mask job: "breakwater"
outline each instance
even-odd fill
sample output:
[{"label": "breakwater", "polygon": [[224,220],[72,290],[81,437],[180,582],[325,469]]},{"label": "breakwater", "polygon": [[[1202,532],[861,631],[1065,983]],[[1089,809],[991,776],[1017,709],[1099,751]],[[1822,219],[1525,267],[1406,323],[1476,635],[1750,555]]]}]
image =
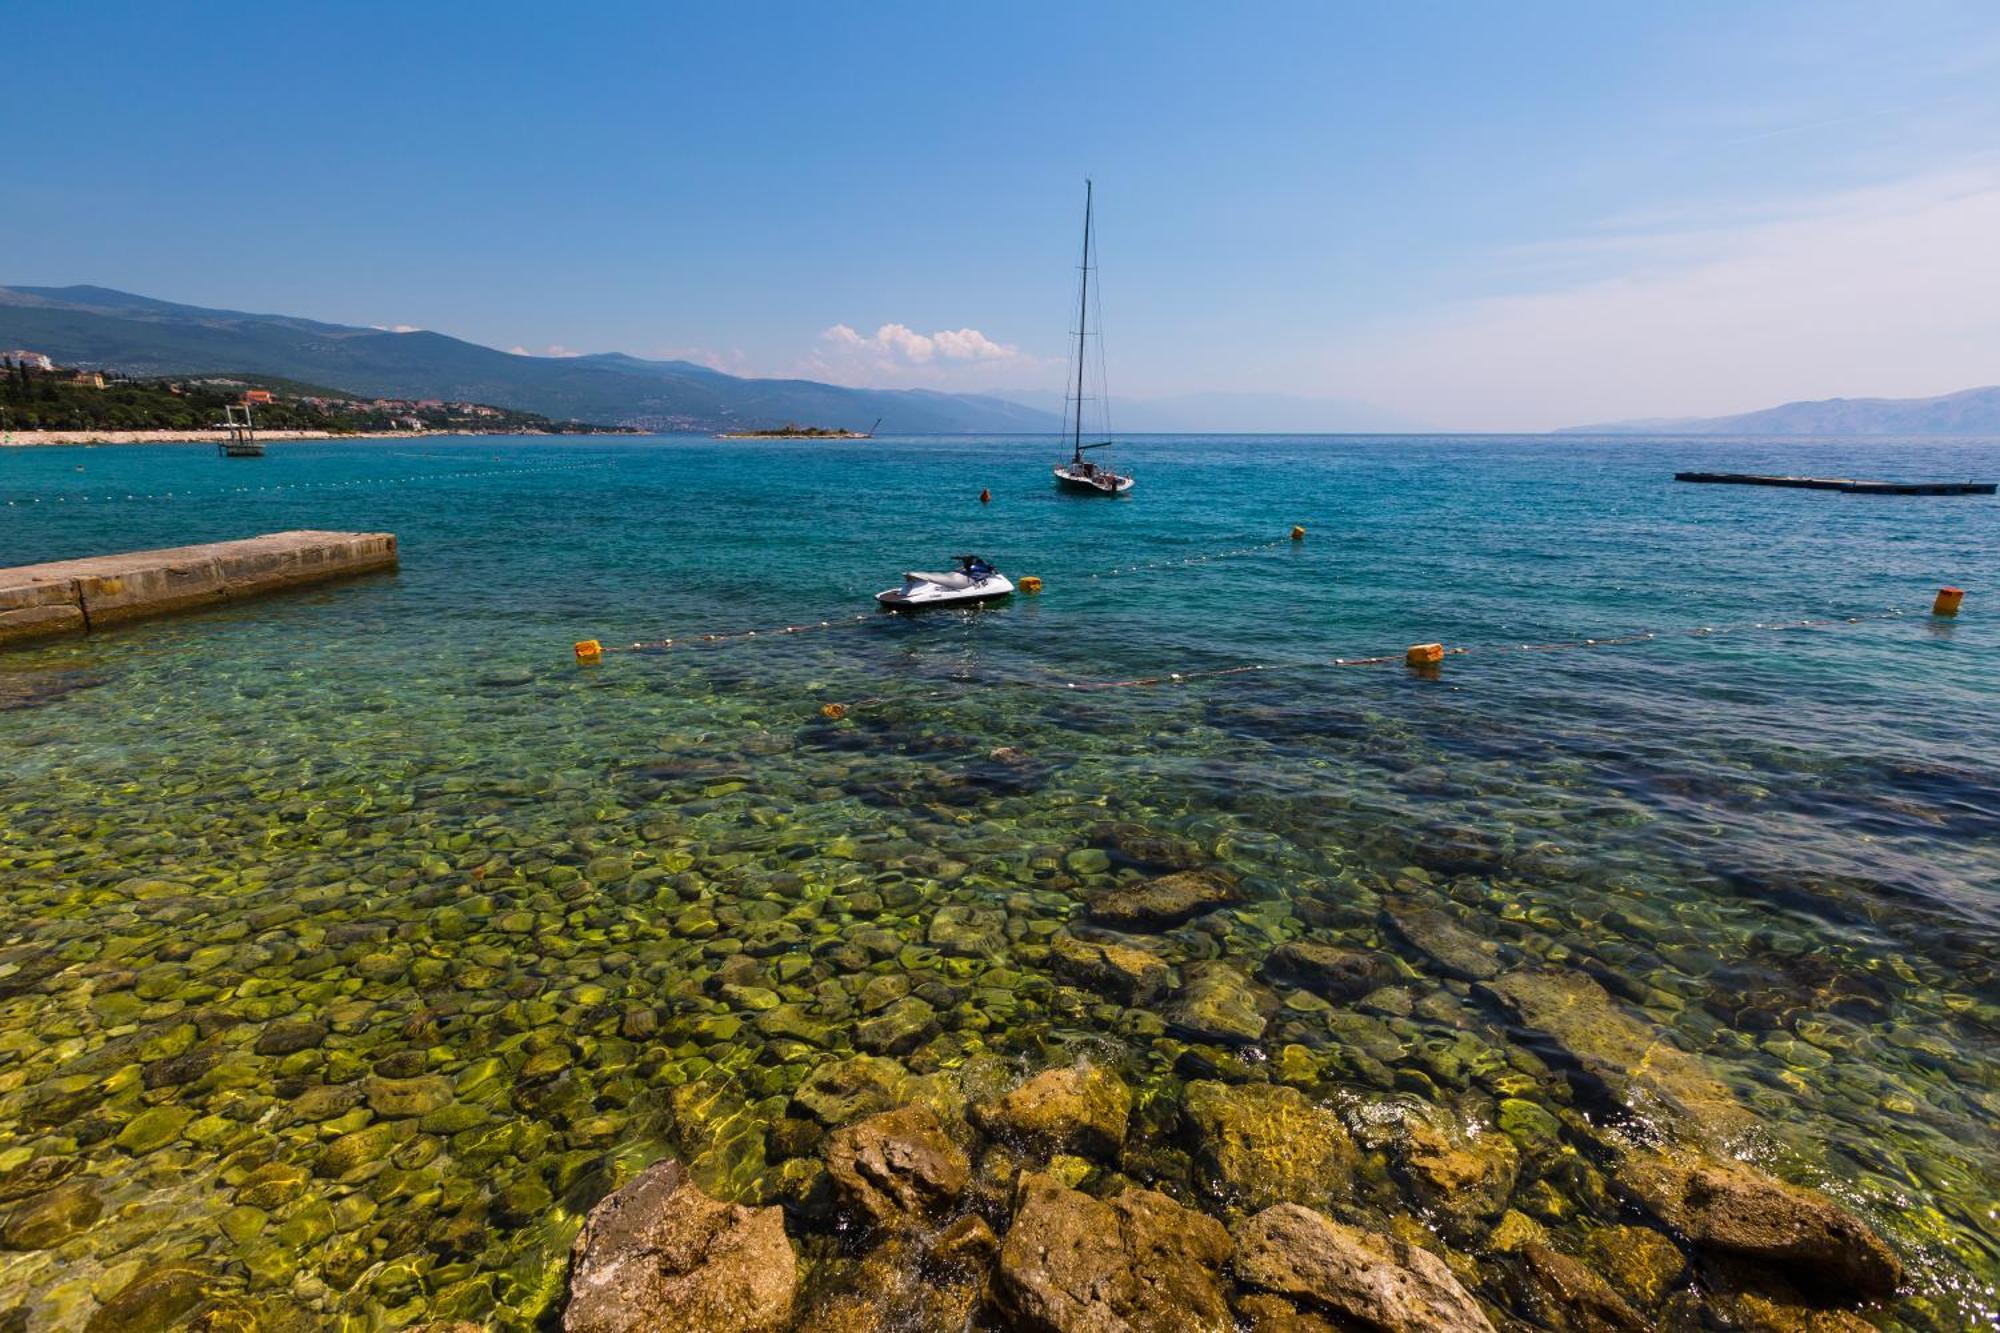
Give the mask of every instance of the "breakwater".
[{"label": "breakwater", "polygon": [[93,629],[138,619],[190,610],[334,579],[397,567],[397,546],[394,534],[297,530],[235,540],[0,569],[0,645]]}]

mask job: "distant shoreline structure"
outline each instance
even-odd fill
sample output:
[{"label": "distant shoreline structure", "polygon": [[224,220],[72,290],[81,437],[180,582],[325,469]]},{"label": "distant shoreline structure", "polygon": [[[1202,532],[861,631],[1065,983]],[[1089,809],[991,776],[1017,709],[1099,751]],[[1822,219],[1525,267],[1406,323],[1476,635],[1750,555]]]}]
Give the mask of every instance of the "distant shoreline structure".
[{"label": "distant shoreline structure", "polygon": [[[0,448],[23,448],[88,445],[215,444],[229,438],[225,430],[89,430],[0,432]],[[579,435],[567,433],[504,431],[482,432],[448,431],[338,432],[301,430],[258,430],[259,439],[266,442],[341,440],[395,440],[466,437],[575,439]]]},{"label": "distant shoreline structure", "polygon": [[791,421],[775,429],[718,432],[713,437],[720,440],[871,440],[882,419],[878,418],[872,426],[866,431],[801,426]]}]

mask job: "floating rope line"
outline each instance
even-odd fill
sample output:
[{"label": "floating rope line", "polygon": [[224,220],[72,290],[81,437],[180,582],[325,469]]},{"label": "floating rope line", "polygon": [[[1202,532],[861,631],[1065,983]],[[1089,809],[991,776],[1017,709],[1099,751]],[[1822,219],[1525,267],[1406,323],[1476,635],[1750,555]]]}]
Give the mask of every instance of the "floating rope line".
[{"label": "floating rope line", "polygon": [[260,486],[240,486],[215,490],[192,490],[119,494],[38,496],[6,500],[7,507],[46,503],[95,503],[138,500],[205,499],[234,495],[310,489],[334,490],[437,480],[512,476],[574,471],[610,467],[609,461],[588,463],[554,464],[515,468],[491,468],[326,481],[283,482]]},{"label": "floating rope line", "polygon": [[684,647],[701,644],[714,644],[765,637],[779,637],[853,625],[878,618],[875,613],[860,613],[840,618],[743,631],[702,633],[672,638],[635,642],[628,645],[598,645],[599,652],[663,652],[678,646]]},{"label": "floating rope line", "polygon": [[1227,550],[1175,559],[1166,559],[1119,567],[1108,570],[1088,573],[1078,576],[1083,581],[1117,577],[1160,569],[1198,565],[1220,560],[1240,557],[1282,547],[1295,545],[1297,538],[1286,538]]},{"label": "floating rope line", "polygon": [[[1428,673],[1442,657],[1487,656],[1581,650],[1634,645],[1677,638],[1701,639],[1760,632],[1778,632],[1847,626],[1904,618],[1909,612],[1893,607],[1879,612],[1836,617],[1632,632],[1624,634],[1535,643],[1512,643],[1444,648],[1433,645],[1431,659],[1419,665],[1413,658],[1414,649],[1401,653],[1274,663],[1251,663],[1211,669],[1171,672],[1114,680],[1072,680],[1054,677],[1044,682],[998,681],[980,688],[1002,685],[1033,688],[1056,688],[1086,692],[1171,685],[1251,674],[1323,668],[1366,667],[1406,664]],[[875,696],[847,703],[827,703],[818,710],[827,718],[840,719],[856,709],[887,703],[919,702],[947,696],[964,696],[962,687],[899,697]]]}]

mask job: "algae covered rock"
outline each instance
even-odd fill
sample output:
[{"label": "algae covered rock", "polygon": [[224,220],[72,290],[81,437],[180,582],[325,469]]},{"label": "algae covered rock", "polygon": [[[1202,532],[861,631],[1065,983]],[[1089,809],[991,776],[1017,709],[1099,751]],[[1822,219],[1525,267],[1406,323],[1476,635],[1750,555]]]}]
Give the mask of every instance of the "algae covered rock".
[{"label": "algae covered rock", "polygon": [[913,994],[895,1002],[879,1013],[860,1022],[855,1028],[854,1039],[857,1046],[878,1054],[905,1054],[935,1034],[938,1027],[934,1005]]},{"label": "algae covered rock", "polygon": [[948,954],[972,957],[992,957],[1004,953],[1007,943],[1005,934],[1006,912],[998,908],[964,904],[952,904],[940,908],[931,919],[927,937],[930,945]]},{"label": "algae covered rock", "polygon": [[16,1204],[0,1224],[0,1249],[26,1251],[52,1248],[89,1227],[102,1214],[103,1205],[90,1181],[79,1179],[65,1182]]},{"label": "algae covered rock", "polygon": [[1257,988],[1241,971],[1228,962],[1212,961],[1188,965],[1184,970],[1184,983],[1160,1013],[1174,1031],[1199,1040],[1231,1044],[1248,1044],[1259,1040],[1264,1034],[1269,1014],[1277,1008],[1275,999]]},{"label": "algae covered rock", "polygon": [[792,1094],[793,1105],[829,1129],[895,1107],[909,1100],[916,1078],[896,1060],[876,1056],[860,1055],[843,1060],[829,1060],[816,1065]]},{"label": "algae covered rock", "polygon": [[1021,1178],[1020,1205],[1001,1247],[998,1278],[999,1297],[1014,1327],[1063,1333],[1129,1330],[1133,1333],[1179,1333],[1183,1330],[1231,1331],[1234,1324],[1220,1287],[1220,1272],[1231,1251],[1228,1235],[1218,1222],[1153,1191],[1129,1189],[1106,1201],[1067,1188],[1049,1175],[1029,1174]]},{"label": "algae covered rock", "polygon": [[1321,1205],[1349,1194],[1358,1152],[1339,1117],[1290,1086],[1198,1081],[1187,1086],[1183,1107],[1183,1123],[1193,1151],[1198,1177],[1210,1197],[1251,1211],[1285,1201]]},{"label": "algae covered rock", "polygon": [[1788,1184],[1747,1165],[1699,1157],[1677,1158],[1660,1152],[1628,1156],[1613,1178],[1624,1196],[1641,1204],[1700,1250],[1745,1258],[1778,1269],[1806,1289],[1861,1300],[1879,1300],[1891,1296],[1903,1278],[1901,1260],[1869,1226],[1818,1191]]},{"label": "algae covered rock", "polygon": [[572,1247],[563,1333],[775,1333],[790,1322],[797,1290],[796,1258],[778,1207],[752,1208],[721,1203],[699,1190],[678,1161],[665,1158],[592,1208]]},{"label": "algae covered rock", "polygon": [[1223,869],[1215,867],[1182,871],[1101,892],[1089,899],[1086,910],[1089,919],[1101,925],[1138,929],[1159,929],[1177,925],[1196,915],[1242,902],[1243,896],[1236,877]]},{"label": "algae covered rock", "polygon": [[1680,1249],[1662,1233],[1643,1226],[1613,1225],[1595,1229],[1584,1238],[1583,1255],[1619,1291],[1642,1309],[1654,1309],[1687,1266]]},{"label": "algae covered rock", "polygon": [[1064,932],[1050,939],[1050,964],[1053,971],[1064,979],[1130,1005],[1148,1005],[1166,990],[1172,979],[1172,970],[1162,958],[1146,950],[1122,944],[1083,940]]},{"label": "algae covered rock", "polygon": [[1070,1153],[1084,1156],[1115,1157],[1124,1144],[1131,1107],[1131,1092],[1115,1073],[1087,1063],[1044,1071],[996,1101],[976,1104],[970,1112],[975,1123],[986,1132],[1044,1153]]},{"label": "algae covered rock", "polygon": [[869,1117],[836,1131],[827,1141],[824,1156],[836,1193],[849,1214],[878,1226],[892,1229],[937,1217],[955,1203],[970,1181],[970,1159],[948,1135],[932,1108],[919,1103]]},{"label": "algae covered rock", "polygon": [[1493,1333],[1491,1323],[1441,1259],[1407,1241],[1339,1224],[1308,1208],[1293,1204],[1279,1204],[1251,1217],[1236,1230],[1234,1269],[1240,1282],[1286,1299],[1305,1312],[1321,1314],[1381,1333]]},{"label": "algae covered rock", "polygon": [[209,1275],[185,1265],[172,1264],[142,1270],[94,1311],[84,1326],[85,1333],[153,1333],[174,1327],[208,1301],[213,1285]]}]

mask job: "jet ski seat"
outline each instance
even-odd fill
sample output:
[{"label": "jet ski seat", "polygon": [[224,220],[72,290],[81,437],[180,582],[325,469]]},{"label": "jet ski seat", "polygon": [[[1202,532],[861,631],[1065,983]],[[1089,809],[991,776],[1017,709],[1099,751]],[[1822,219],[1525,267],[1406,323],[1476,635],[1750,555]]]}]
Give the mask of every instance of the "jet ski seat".
[{"label": "jet ski seat", "polygon": [[942,587],[953,589],[962,589],[972,586],[974,579],[962,572],[940,573],[916,572],[906,572],[904,576],[907,581],[922,581],[932,583]]}]

